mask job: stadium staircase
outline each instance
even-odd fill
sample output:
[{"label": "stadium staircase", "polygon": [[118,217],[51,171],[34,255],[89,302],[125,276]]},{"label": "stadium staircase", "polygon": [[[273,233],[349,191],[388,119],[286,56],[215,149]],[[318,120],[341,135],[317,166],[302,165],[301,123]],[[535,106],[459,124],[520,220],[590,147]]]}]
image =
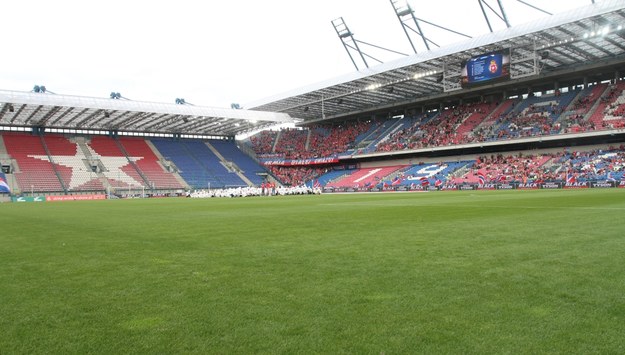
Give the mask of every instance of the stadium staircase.
[{"label": "stadium staircase", "polygon": [[613,98],[610,101],[610,105],[606,108],[604,112],[603,123],[612,127],[613,128],[621,128],[625,127],[625,85],[623,82],[619,82],[619,83],[616,87],[616,91]]},{"label": "stadium staircase", "polygon": [[208,172],[201,162],[197,160],[188,147],[181,140],[163,139],[152,139],[152,144],[156,147],[163,157],[174,163],[178,169],[178,172],[190,187],[195,188],[206,188],[209,184],[213,185],[217,182],[209,176]]},{"label": "stadium staircase", "polygon": [[[113,140],[122,154],[128,161],[130,166],[136,171],[140,178],[139,182],[141,186],[147,187],[151,189],[155,188],[155,186],[151,184],[150,180],[147,178],[138,166],[135,160],[130,158],[131,156],[124,146],[117,137]],[[138,157],[143,158],[140,154]]]},{"label": "stadium staircase", "polygon": [[159,162],[157,157],[143,138],[134,138],[120,137],[115,140],[119,145],[121,151],[128,157],[143,157],[135,161],[129,160],[143,178],[147,186],[153,189],[184,189],[184,186],[176,180],[172,173],[167,172]]},{"label": "stadium staircase", "polygon": [[54,170],[52,165],[39,137],[34,135],[23,133],[5,132],[3,135],[5,145],[8,153],[15,162],[13,174],[18,187],[23,192],[60,192],[64,190]]},{"label": "stadium staircase", "polygon": [[271,149],[270,153],[272,153],[276,152],[276,149],[279,143],[279,141],[282,135],[283,130],[278,130],[275,136]]},{"label": "stadium staircase", "polygon": [[9,160],[10,158],[8,152],[4,143],[4,140],[1,134],[0,135],[0,161]]},{"label": "stadium staircase", "polygon": [[[38,136],[51,164],[53,170],[56,176],[59,180],[61,184],[63,190],[66,194],[68,191],[68,183],[69,179],[72,173],[71,168],[62,167],[56,163],[53,158],[44,136],[40,134]],[[49,137],[49,141],[53,142],[53,147],[59,148],[58,141],[52,139],[56,138],[58,137]],[[69,152],[63,151],[58,152],[62,155]]]},{"label": "stadium staircase", "polygon": [[310,144],[312,132],[309,128],[307,131],[306,139],[304,147],[306,151],[309,151],[310,149]]},{"label": "stadium staircase", "polygon": [[399,130],[404,128],[409,122],[409,120],[396,119],[395,122],[391,122],[388,124],[383,125],[383,129],[386,125],[386,129],[365,148],[363,152],[367,153],[375,151],[376,146],[384,141],[389,139],[391,135]]},{"label": "stadium staircase", "polygon": [[399,121],[396,119],[392,119],[380,123],[376,123],[372,125],[373,130],[370,130],[368,134],[365,138],[360,141],[356,147],[356,151],[360,154],[368,153],[374,149],[376,142],[378,142],[384,137],[386,133],[392,130],[392,127]]},{"label": "stadium staircase", "polygon": [[515,99],[507,99],[497,106],[479,125],[474,128],[474,131],[487,126],[491,126],[501,117],[505,115],[512,110],[514,105]]},{"label": "stadium staircase", "polygon": [[[591,114],[591,113],[595,111],[599,104],[600,99],[604,94],[608,87],[606,84],[600,84],[598,85],[590,86],[584,89],[576,91],[577,95],[573,99],[569,105],[564,110],[564,111],[556,121],[564,126],[572,116],[582,116],[583,120],[587,121]],[[591,104],[579,107],[578,108],[579,103],[584,100],[585,100]]]},{"label": "stadium staircase", "polygon": [[55,166],[57,171],[63,184],[67,191],[103,191],[105,187],[97,173],[93,171],[90,159],[91,154],[86,155],[76,142],[63,136],[57,135],[43,135],[43,142],[49,153],[53,161],[56,157]]},{"label": "stadium staircase", "polygon": [[471,132],[484,121],[485,121],[496,108],[495,104],[481,103],[473,106],[468,109],[474,111],[465,115],[464,119],[460,122],[456,128],[456,134],[460,137],[467,135]]},{"label": "stadium staircase", "polygon": [[240,167],[236,163],[235,161],[226,159],[219,150],[215,148],[214,144],[218,144],[217,141],[213,141],[213,145],[208,140],[205,144],[213,153],[220,160],[220,164],[230,173],[234,173],[249,186],[254,185],[243,173]]},{"label": "stadium staircase", "polygon": [[145,186],[145,181],[134,166],[130,162],[127,156],[123,153],[115,139],[105,136],[93,136],[88,145],[96,155],[103,157],[118,158],[124,158],[129,163],[119,167],[119,171],[112,170],[110,166],[106,166],[104,162],[103,163],[105,170],[101,173],[109,180],[111,187],[118,189],[134,187]]},{"label": "stadium staircase", "polygon": [[105,168],[100,159],[95,156],[93,151],[89,147],[86,143],[88,138],[82,137],[75,137],[69,140],[73,142],[78,145],[77,146],[82,152],[89,163],[89,167],[93,166],[97,166],[97,170],[95,172],[98,178],[102,185],[107,191],[111,191],[112,186],[109,181],[103,173],[106,168]]},{"label": "stadium staircase", "polygon": [[12,193],[17,194],[21,192],[13,174],[14,172],[18,172],[17,164],[8,152],[6,148],[2,134],[0,134],[0,165],[8,165],[11,167],[11,171],[9,174],[5,174],[7,180],[7,184],[10,186]]},{"label": "stadium staircase", "polygon": [[190,189],[190,187],[179,174],[177,166],[171,161],[163,156],[154,144],[150,140],[146,139],[145,142],[155,155],[158,159],[158,163],[163,169],[165,171],[172,175],[178,182],[182,186],[186,189]]},{"label": "stadium staircase", "polygon": [[206,143],[215,150],[224,161],[231,162],[236,166],[238,175],[249,185],[259,186],[263,181],[262,175],[266,174],[266,170],[257,162],[251,157],[239,148],[234,141],[220,140],[211,140]]}]

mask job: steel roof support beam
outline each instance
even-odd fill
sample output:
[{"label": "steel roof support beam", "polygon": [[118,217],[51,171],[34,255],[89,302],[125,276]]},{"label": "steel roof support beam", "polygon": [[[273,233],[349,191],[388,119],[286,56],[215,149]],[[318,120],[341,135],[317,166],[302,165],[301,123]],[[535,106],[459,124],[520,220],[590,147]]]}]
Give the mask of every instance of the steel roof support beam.
[{"label": "steel roof support beam", "polygon": [[522,0],[517,0],[518,2],[523,4],[536,10],[544,13],[551,16],[553,14],[547,11],[537,7],[538,6],[535,6]]},{"label": "steel roof support beam", "polygon": [[157,114],[155,113],[150,113],[148,114],[142,114],[137,117],[132,116],[134,117],[129,118],[125,124],[126,127],[132,127],[136,124],[143,120],[148,119],[153,116]]},{"label": "steel roof support beam", "polygon": [[44,107],[43,105],[39,105],[27,118],[24,122],[24,124],[28,124],[29,123],[31,119],[33,119],[36,114]]},{"label": "steel roof support beam", "polygon": [[360,70],[357,65],[349,50],[347,42],[350,38],[355,45],[355,50],[359,53],[362,60],[367,68],[369,67],[366,61],[362,52],[359,48],[357,43],[353,37],[353,33],[349,29],[345,23],[342,17],[339,18],[332,21],[331,22],[337,34],[357,71]]},{"label": "steel roof support beam", "polygon": [[73,121],[80,117],[84,114],[89,111],[89,108],[85,108],[77,113],[64,123],[65,126],[69,126]]},{"label": "steel roof support beam", "polygon": [[70,107],[66,110],[53,121],[52,121],[50,125],[52,126],[56,125],[56,123],[63,119],[66,116],[72,112],[75,108],[74,107]]},{"label": "steel roof support beam", "polygon": [[507,27],[508,28],[512,27],[511,26],[505,11],[501,0],[497,0],[501,13],[503,21],[504,21]]},{"label": "steel roof support beam", "polygon": [[2,121],[6,112],[8,112],[12,106],[12,104],[10,103],[5,103],[2,105],[2,109],[0,109],[0,121]]},{"label": "steel roof support beam", "polygon": [[54,116],[62,107],[63,106],[54,106],[51,110],[46,113],[39,121],[37,124],[41,126],[45,126],[48,120]]},{"label": "steel roof support beam", "polygon": [[[421,37],[427,50],[431,50],[429,43],[431,43],[439,47],[441,47],[426,37],[420,26],[418,18],[414,15],[414,11],[411,6],[407,2],[401,5],[399,0],[390,0],[390,2],[393,7],[395,13],[406,35],[415,54],[418,53],[416,49],[407,30],[409,29]],[[454,33],[460,34],[466,36],[466,35],[460,33],[426,21],[422,21],[427,23]],[[405,23],[411,21],[415,23],[416,30]]]},{"label": "steel roof support beam", "polygon": [[84,119],[78,122],[75,126],[77,128],[79,128],[83,126],[83,124],[84,124],[95,117],[101,114],[104,110],[100,109],[98,109],[93,112],[93,113],[89,115]]}]

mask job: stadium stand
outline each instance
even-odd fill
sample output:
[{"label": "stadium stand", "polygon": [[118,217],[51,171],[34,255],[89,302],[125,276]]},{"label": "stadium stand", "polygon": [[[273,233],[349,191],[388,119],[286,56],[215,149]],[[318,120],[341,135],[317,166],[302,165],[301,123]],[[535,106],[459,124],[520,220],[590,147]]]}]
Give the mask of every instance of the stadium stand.
[{"label": "stadium stand", "polygon": [[[127,155],[122,151],[118,142],[112,138],[105,136],[93,136],[87,144],[93,151],[95,156],[99,158],[103,160],[104,169],[102,173],[108,180],[113,188],[121,188],[132,187],[149,186],[137,170],[135,165],[132,161],[140,158],[138,157],[133,157],[129,159]],[[102,159],[103,157],[107,157],[109,159]]]},{"label": "stadium stand", "polygon": [[183,141],[168,139],[151,139],[152,142],[166,159],[170,160],[174,163],[183,179],[193,188],[201,188],[209,186],[217,186],[222,185],[219,180],[211,175],[207,169],[198,159],[190,149]]},{"label": "stadium stand", "polygon": [[263,182],[264,178],[262,175],[266,174],[266,170],[253,159],[238,148],[235,141],[231,140],[209,140],[207,143],[216,149],[226,161],[227,164],[233,164],[233,167],[246,177],[252,184],[258,186]]},{"label": "stadium stand", "polygon": [[[233,167],[229,170],[225,166],[227,162],[222,161],[209,147],[205,141],[192,140],[153,139],[152,141],[164,157],[172,161],[179,170],[180,174],[189,185],[194,188],[205,188],[209,186],[214,188],[230,186],[246,186],[247,184],[238,176]],[[231,160],[238,168],[243,169],[239,164],[245,167],[249,166],[250,170],[254,173],[258,172],[261,168],[254,164],[241,158],[241,160]],[[236,158],[240,157],[236,154],[230,151],[228,154],[228,149],[233,149],[229,145],[234,143],[228,143],[221,145],[215,141],[208,142],[208,144],[217,144],[227,155]],[[251,173],[249,178],[257,180]]]},{"label": "stadium stand", "polygon": [[52,192],[65,191],[43,145],[42,140],[40,136],[21,133],[4,132],[2,134],[8,154],[16,161],[17,165],[14,174],[18,185],[21,191]]},{"label": "stadium stand", "polygon": [[405,166],[400,165],[398,166],[389,166],[365,168],[357,169],[350,174],[328,184],[326,186],[331,188],[348,187],[369,187],[377,185],[389,175],[405,167]]},{"label": "stadium stand", "polygon": [[304,185],[308,181],[315,180],[328,169],[314,166],[298,166],[294,167],[282,166],[270,166],[271,173],[283,184],[287,186],[293,186]]},{"label": "stadium stand", "polygon": [[[166,171],[155,154],[142,138],[134,138],[120,137],[118,141],[121,149],[144,178],[148,186],[159,189],[183,189],[184,187],[171,173]],[[132,157],[137,159],[130,159]]]},{"label": "stadium stand", "polygon": [[545,174],[539,169],[553,158],[548,155],[534,156],[516,155],[506,156],[499,154],[495,156],[485,157],[478,157],[472,167],[471,171],[461,177],[454,180],[455,183],[468,183],[477,184],[481,183],[480,176],[484,177],[484,182],[488,183],[503,182],[523,182],[532,181],[537,179],[550,180],[544,176]]},{"label": "stadium stand", "polygon": [[99,179],[97,172],[93,170],[89,160],[77,143],[71,142],[68,138],[58,135],[44,135],[43,138],[44,147],[49,154],[51,160],[55,165],[55,169],[62,181],[65,188],[69,191],[103,191],[105,188],[103,184]]}]

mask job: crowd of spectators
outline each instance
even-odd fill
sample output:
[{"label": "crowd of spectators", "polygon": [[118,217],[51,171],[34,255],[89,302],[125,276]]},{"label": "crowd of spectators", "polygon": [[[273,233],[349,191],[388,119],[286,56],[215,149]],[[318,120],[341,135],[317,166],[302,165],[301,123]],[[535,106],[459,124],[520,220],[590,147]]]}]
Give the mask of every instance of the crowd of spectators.
[{"label": "crowd of spectators", "polygon": [[316,126],[311,129],[305,129],[285,128],[278,131],[263,131],[254,136],[250,137],[253,149],[260,158],[303,159],[330,157],[353,148],[356,138],[361,134],[367,131],[372,124],[369,122],[357,122],[359,123],[334,126]]},{"label": "crowd of spectators", "polygon": [[314,153],[314,157],[329,157],[337,154],[342,153],[354,148],[356,138],[361,134],[367,131],[372,124],[368,121],[366,122],[360,122],[353,124],[330,127],[322,126],[313,127],[311,130],[311,137],[309,145],[309,150]]},{"label": "crowd of spectators", "polygon": [[289,186],[295,186],[303,184],[308,181],[312,180],[321,175],[327,171],[326,167],[310,166],[269,166],[270,172],[283,184]]},{"label": "crowd of spectators", "polygon": [[526,183],[529,181],[548,181],[555,180],[557,177],[551,169],[544,167],[545,163],[553,158],[555,155],[539,155],[539,156],[519,154],[506,156],[498,153],[497,155],[483,156],[477,158],[470,173],[459,179],[455,182],[462,182],[467,179],[475,179],[480,173],[485,177],[487,182],[513,182]]},{"label": "crowd of spectators", "polygon": [[273,147],[277,133],[277,132],[269,130],[264,130],[255,135],[250,137],[250,141],[253,149],[258,156],[261,157],[273,154]]},{"label": "crowd of spectators", "polygon": [[314,155],[305,148],[309,131],[307,130],[291,128],[286,128],[281,130],[280,134],[278,135],[274,150],[275,153],[282,154],[285,159],[305,159],[310,158]]},{"label": "crowd of spectators", "polygon": [[[622,95],[625,84],[620,83],[605,90],[605,85],[598,85],[574,102],[566,116],[561,116],[566,108],[564,104],[560,105],[559,92],[554,95],[551,102],[534,103],[525,109],[511,109],[506,113],[498,111],[501,107],[519,106],[523,101],[514,101],[507,105],[477,103],[460,105],[444,110],[432,118],[432,113],[412,118],[412,124],[391,134],[388,138],[382,140],[374,149],[379,152],[384,152],[437,147],[508,139],[590,131],[612,128],[625,128],[625,105],[615,100]],[[332,156],[354,148],[356,137],[369,129],[371,123],[362,123],[329,127],[319,126],[303,130],[283,130],[276,141],[271,139],[271,135],[260,136],[252,140],[256,151],[261,157],[273,154],[286,159],[306,159]],[[587,119],[588,113],[596,100],[601,100],[601,111],[594,114],[599,119]],[[604,116],[608,114],[617,117],[604,120]]]},{"label": "crowd of spectators", "polygon": [[606,151],[602,150],[582,151],[567,152],[560,157],[559,162],[561,166],[560,170],[563,180],[565,179],[564,175],[573,174],[575,179],[580,181],[599,180],[606,179],[609,172],[621,172],[625,171],[625,146],[621,145],[618,149],[612,148]]}]

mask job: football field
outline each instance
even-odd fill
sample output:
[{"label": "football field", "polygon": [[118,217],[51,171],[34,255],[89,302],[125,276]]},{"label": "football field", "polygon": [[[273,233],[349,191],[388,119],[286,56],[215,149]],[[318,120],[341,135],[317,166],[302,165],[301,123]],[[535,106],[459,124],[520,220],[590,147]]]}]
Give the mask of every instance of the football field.
[{"label": "football field", "polygon": [[359,353],[374,354],[504,353],[523,354],[550,353],[625,353],[625,189],[486,191],[258,197],[223,199],[152,199],[0,204],[0,354],[175,353],[225,354],[284,353]]}]

